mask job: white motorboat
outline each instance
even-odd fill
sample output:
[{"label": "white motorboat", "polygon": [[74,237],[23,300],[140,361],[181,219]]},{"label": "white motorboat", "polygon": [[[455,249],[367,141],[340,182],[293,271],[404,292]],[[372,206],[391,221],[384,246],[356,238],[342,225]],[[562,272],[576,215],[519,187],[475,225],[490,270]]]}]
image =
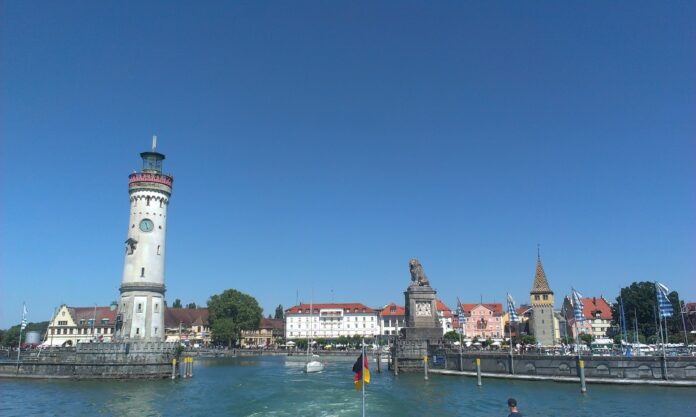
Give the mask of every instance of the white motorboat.
[{"label": "white motorboat", "polygon": [[317,360],[313,360],[306,363],[306,372],[309,373],[319,372],[323,370],[324,368],[324,364]]},{"label": "white motorboat", "polygon": [[319,356],[311,353],[313,342],[312,340],[313,336],[313,299],[310,303],[310,336],[308,341],[307,352],[307,361],[305,367],[305,371],[308,373],[313,373],[322,371],[324,369],[324,365],[319,360]]}]

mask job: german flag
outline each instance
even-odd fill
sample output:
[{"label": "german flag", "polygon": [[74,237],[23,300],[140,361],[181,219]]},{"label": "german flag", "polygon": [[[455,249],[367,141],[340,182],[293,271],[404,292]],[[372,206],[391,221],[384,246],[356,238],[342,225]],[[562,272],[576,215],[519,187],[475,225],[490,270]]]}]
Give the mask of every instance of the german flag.
[{"label": "german flag", "polygon": [[361,354],[358,358],[354,364],[352,369],[354,373],[354,383],[356,389],[360,389],[362,382],[369,384],[370,382],[370,374],[369,370],[367,357]]}]

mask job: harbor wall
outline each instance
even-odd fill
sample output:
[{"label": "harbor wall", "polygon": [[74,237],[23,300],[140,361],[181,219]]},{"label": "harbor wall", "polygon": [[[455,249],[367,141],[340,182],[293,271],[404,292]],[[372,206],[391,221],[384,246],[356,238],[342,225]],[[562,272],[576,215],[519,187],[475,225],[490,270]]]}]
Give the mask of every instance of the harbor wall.
[{"label": "harbor wall", "polygon": [[[161,342],[131,342],[129,343],[91,343],[79,344],[74,348],[51,349],[22,355],[19,365],[16,361],[9,361],[0,363],[0,377],[99,379],[149,379],[166,378],[172,376],[172,361],[176,356],[176,344]],[[178,376],[178,366],[174,369]]]},{"label": "harbor wall", "polygon": [[[470,352],[464,352],[461,356],[462,365],[460,369],[460,353],[455,351],[431,350],[429,357],[429,366],[433,369],[441,369],[476,372],[476,358],[481,358],[481,372],[488,373],[547,376],[551,378],[560,377],[579,377],[578,369],[578,358],[574,356],[516,355],[511,358],[509,354],[504,353]],[[663,358],[658,356],[625,357],[583,356],[586,378],[645,379],[663,379]],[[696,357],[683,356],[666,358],[667,379],[674,380],[696,380]]]}]

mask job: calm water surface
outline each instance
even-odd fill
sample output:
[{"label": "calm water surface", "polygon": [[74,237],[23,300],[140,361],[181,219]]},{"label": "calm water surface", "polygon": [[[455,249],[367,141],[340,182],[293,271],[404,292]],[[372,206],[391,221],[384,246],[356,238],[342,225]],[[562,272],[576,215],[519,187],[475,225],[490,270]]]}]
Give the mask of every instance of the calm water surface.
[{"label": "calm water surface", "polygon": [[[303,363],[287,361],[283,356],[221,359],[201,359],[196,362],[194,378],[185,380],[139,381],[96,381],[0,380],[0,416],[319,416],[361,416],[361,395],[353,387],[351,367],[353,360],[330,360],[323,373],[307,375],[303,371]],[[376,374],[373,369],[373,379],[367,390],[367,416],[507,416],[506,399],[511,396],[517,398],[524,416],[696,416],[696,389],[687,388],[629,387],[588,385],[588,395],[579,395],[579,386],[572,384],[485,380],[482,388],[477,388],[475,378],[431,375],[429,381],[424,381],[422,375],[402,374],[396,377],[389,373]]]}]

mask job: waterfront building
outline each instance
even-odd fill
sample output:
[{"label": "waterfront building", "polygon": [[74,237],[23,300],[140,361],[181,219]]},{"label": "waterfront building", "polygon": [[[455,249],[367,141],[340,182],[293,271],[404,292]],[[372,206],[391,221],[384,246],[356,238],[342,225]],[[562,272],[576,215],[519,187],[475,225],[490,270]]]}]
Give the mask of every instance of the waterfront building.
[{"label": "waterfront building", "polygon": [[165,342],[181,342],[193,345],[197,344],[205,346],[209,344],[211,340],[211,334],[209,326],[208,312],[208,308],[175,308],[167,307],[164,316]]},{"label": "waterfront building", "polygon": [[284,337],[284,319],[276,319],[262,318],[257,329],[249,330],[243,330],[241,333],[241,339],[240,344],[242,348],[269,348],[278,346],[277,340]]},{"label": "waterfront building", "polygon": [[688,302],[684,304],[685,313],[684,311],[685,323],[688,332],[692,332],[696,331],[696,302]]},{"label": "waterfront building", "polygon": [[505,333],[506,337],[523,335],[530,334],[529,323],[532,313],[532,307],[526,304],[522,304],[515,309],[519,322],[510,322],[508,316],[506,315]]},{"label": "waterfront building", "polygon": [[403,306],[400,306],[392,302],[383,307],[379,312],[380,334],[386,336],[393,336],[398,335],[399,330],[405,326],[405,310]]},{"label": "waterfront building", "polygon": [[554,294],[550,287],[542,265],[540,255],[538,255],[534,279],[533,286],[530,292],[530,299],[532,307],[532,313],[529,327],[532,333],[539,344],[547,346],[554,345],[558,339],[554,327]]},{"label": "waterfront building", "polygon": [[441,327],[442,327],[443,335],[448,332],[454,330],[454,324],[453,315],[451,309],[443,303],[440,299],[435,299],[437,317]]},{"label": "waterfront building", "polygon": [[172,190],[173,176],[162,173],[162,163],[166,156],[155,151],[156,138],[153,138],[152,150],[140,153],[142,160],[142,171],[130,174],[128,179],[130,200],[128,231],[125,243],[124,265],[120,291],[116,328],[116,337],[120,339],[136,339],[148,341],[160,341],[165,339],[164,270],[165,242],[167,211]]},{"label": "waterfront building", "polygon": [[495,338],[497,339],[507,337],[505,332],[507,321],[507,313],[505,312],[501,303],[461,303],[462,314],[462,321],[459,325],[462,330],[462,335],[466,338],[472,338],[476,337],[480,339]]},{"label": "waterfront building", "polygon": [[49,346],[74,346],[78,343],[105,342],[110,342],[114,334],[116,313],[116,305],[108,306],[70,307],[63,303],[56,311],[49,323],[43,344]]},{"label": "waterfront building", "polygon": [[288,308],[285,313],[285,338],[288,340],[313,337],[314,338],[337,338],[342,335],[350,337],[355,335],[371,337],[380,335],[379,312],[360,303],[314,303],[310,322],[310,304],[305,303]]},{"label": "waterfront building", "polygon": [[576,324],[571,298],[570,296],[565,296],[563,304],[562,311],[567,323],[567,333],[570,337],[575,338],[576,334],[588,334],[596,338],[607,338],[611,327],[612,315],[612,311],[609,302],[603,297],[582,297],[581,301],[583,305],[583,313],[584,321],[577,323],[577,331]]}]

